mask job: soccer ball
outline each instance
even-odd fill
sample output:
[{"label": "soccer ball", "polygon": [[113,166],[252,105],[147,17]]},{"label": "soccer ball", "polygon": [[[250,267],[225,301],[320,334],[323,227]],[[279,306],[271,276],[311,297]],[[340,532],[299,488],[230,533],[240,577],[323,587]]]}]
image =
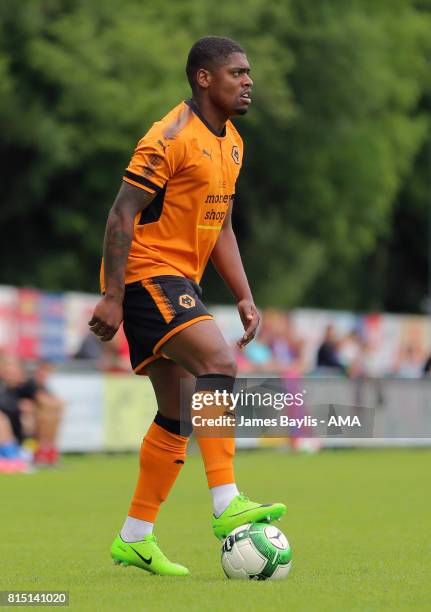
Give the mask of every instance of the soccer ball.
[{"label": "soccer ball", "polygon": [[286,578],[291,568],[292,551],[286,537],[277,527],[263,523],[250,523],[238,527],[231,532],[224,542],[222,549],[221,563],[227,577],[233,579],[244,579],[261,580]]}]

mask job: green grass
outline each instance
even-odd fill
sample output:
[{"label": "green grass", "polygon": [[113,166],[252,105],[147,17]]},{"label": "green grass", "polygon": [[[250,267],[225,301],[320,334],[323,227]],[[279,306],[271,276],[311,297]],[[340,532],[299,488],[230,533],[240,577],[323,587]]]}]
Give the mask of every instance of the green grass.
[{"label": "green grass", "polygon": [[135,484],[137,456],[84,456],[65,458],[62,469],[26,475],[0,475],[0,588],[14,590],[69,590],[70,608],[75,610],[224,611],[242,610],[263,612],[277,609],[302,611],[426,610],[430,604],[430,516],[431,496],[429,482],[431,450],[350,450],[327,451],[313,456],[265,451],[242,452],[236,457],[237,475],[241,489],[255,499],[285,501],[288,505],[288,514],[279,524],[293,546],[294,566],[288,578],[280,582],[249,582],[227,581],[219,563],[220,547],[210,530],[210,500],[207,492],[200,457],[190,456],[169,500],[162,509],[157,526],[158,541],[170,558],[188,566],[193,574],[184,579],[155,577],[135,568],[120,568],[113,565],[108,554],[111,541],[121,526]]}]

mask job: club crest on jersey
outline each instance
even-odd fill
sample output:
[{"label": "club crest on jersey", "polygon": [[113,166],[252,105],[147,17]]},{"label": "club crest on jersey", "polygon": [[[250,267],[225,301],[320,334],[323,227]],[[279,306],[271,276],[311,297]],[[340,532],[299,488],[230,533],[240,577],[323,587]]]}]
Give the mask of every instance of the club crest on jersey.
[{"label": "club crest on jersey", "polygon": [[231,154],[233,159],[235,163],[239,165],[240,161],[240,155],[238,146],[234,145],[232,148]]},{"label": "club crest on jersey", "polygon": [[182,294],[184,295],[179,296],[179,302],[180,306],[181,306],[188,309],[194,307],[196,303],[194,298],[191,296],[187,294]]}]

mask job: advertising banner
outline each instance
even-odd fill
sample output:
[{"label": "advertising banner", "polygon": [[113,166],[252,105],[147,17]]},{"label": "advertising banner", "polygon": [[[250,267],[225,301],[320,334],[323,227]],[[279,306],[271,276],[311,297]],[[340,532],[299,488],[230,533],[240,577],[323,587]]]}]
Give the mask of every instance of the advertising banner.
[{"label": "advertising banner", "polygon": [[150,382],[147,377],[124,374],[109,374],[104,377],[104,389],[103,393],[104,401],[104,437],[105,449],[109,451],[125,451],[139,448],[144,434],[152,422],[157,411],[156,399]]}]

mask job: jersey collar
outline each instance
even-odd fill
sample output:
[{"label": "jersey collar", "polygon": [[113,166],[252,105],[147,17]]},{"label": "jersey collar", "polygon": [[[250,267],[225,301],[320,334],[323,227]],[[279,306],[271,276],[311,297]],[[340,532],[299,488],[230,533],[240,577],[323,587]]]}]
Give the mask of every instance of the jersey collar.
[{"label": "jersey collar", "polygon": [[185,101],[185,104],[191,108],[191,109],[202,122],[215,136],[220,137],[224,137],[226,134],[226,124],[220,133],[213,128],[208,122],[203,115],[196,104],[194,100],[190,99]]}]

